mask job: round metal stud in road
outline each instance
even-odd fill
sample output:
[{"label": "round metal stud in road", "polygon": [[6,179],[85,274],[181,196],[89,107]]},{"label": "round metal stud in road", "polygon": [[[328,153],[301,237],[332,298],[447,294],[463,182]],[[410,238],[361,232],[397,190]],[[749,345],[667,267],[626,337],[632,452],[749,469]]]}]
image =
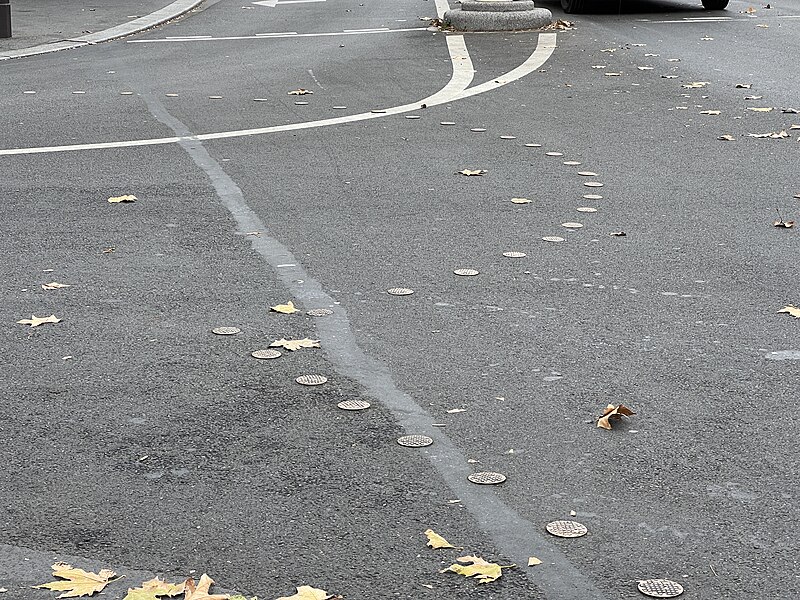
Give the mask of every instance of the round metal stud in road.
[{"label": "round metal stud in road", "polygon": [[537,143],[527,143],[526,142],[525,147],[537,148],[542,147],[542,145]]},{"label": "round metal stud in road", "polygon": [[557,537],[572,538],[582,537],[588,533],[588,529],[582,524],[574,521],[558,520],[546,524],[546,529],[549,533]]},{"label": "round metal stud in road", "polygon": [[260,349],[262,350],[257,350],[251,353],[251,356],[258,359],[274,359],[278,358],[283,355],[281,352],[273,349]]},{"label": "round metal stud in road", "polygon": [[506,476],[500,473],[494,472],[478,472],[469,475],[468,480],[473,483],[481,485],[496,485],[506,481]]},{"label": "round metal stud in road", "polygon": [[222,326],[224,327],[217,327],[211,330],[213,334],[220,335],[234,335],[239,333],[242,331],[236,327],[228,327]]},{"label": "round metal stud in road", "polygon": [[361,400],[347,400],[338,402],[337,407],[343,410],[351,411],[355,411],[364,410],[370,408],[371,404],[369,402]]},{"label": "round metal stud in road", "polygon": [[564,242],[565,238],[558,236],[544,236],[541,240],[548,242],[557,243]]},{"label": "round metal stud in road", "polygon": [[642,594],[652,597],[659,598],[669,598],[676,597],[682,594],[684,590],[682,586],[676,582],[664,579],[652,579],[639,581],[637,587]]},{"label": "round metal stud in road", "polygon": [[332,315],[334,311],[329,309],[323,308],[318,309],[314,309],[308,310],[306,314],[313,317],[322,317]]},{"label": "round metal stud in road", "polygon": [[466,277],[475,276],[479,274],[478,270],[466,268],[461,268],[463,269],[458,269],[454,270],[454,274]]},{"label": "round metal stud in road", "polygon": [[593,194],[587,194],[583,195],[584,200],[585,199],[598,200],[603,199],[603,195]]},{"label": "round metal stud in road", "polygon": [[324,376],[315,374],[298,376],[295,380],[297,383],[306,386],[318,386],[327,383],[328,378]]},{"label": "round metal stud in road", "polygon": [[387,290],[388,294],[396,296],[404,296],[413,294],[415,292],[409,288],[391,288]]},{"label": "round metal stud in road", "polygon": [[563,164],[567,166],[577,166],[582,164],[578,161],[574,161],[570,160],[571,161],[564,161]]},{"label": "round metal stud in road", "polygon": [[560,152],[545,152],[546,156],[557,157],[564,156],[564,154]]},{"label": "round metal stud in road", "polygon": [[403,436],[397,439],[397,444],[407,447],[424,447],[429,446],[433,444],[433,439],[427,436],[413,434],[415,435],[409,435]]},{"label": "round metal stud in road", "polygon": [[589,182],[584,182],[584,186],[589,187],[603,187],[604,185],[603,183],[599,182],[591,181],[587,181]]},{"label": "round metal stud in road", "polygon": [[501,253],[503,256],[509,258],[522,258],[527,256],[526,253],[522,252],[514,251],[509,251]]},{"label": "round metal stud in road", "polygon": [[576,222],[566,222],[561,224],[563,228],[564,227],[570,229],[578,229],[583,227],[583,224]]}]

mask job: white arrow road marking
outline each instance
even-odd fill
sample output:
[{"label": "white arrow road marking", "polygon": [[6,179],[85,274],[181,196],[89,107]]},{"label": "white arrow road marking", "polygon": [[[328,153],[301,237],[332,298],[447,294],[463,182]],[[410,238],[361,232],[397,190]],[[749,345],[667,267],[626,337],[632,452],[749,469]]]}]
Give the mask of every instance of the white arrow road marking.
[{"label": "white arrow road marking", "polygon": [[485,83],[469,88],[474,76],[474,68],[463,37],[459,34],[445,37],[453,69],[451,79],[445,87],[428,97],[412,103],[388,108],[378,113],[369,112],[307,122],[179,137],[174,137],[42,147],[21,148],[0,150],[0,156],[37,154],[85,150],[163,145],[189,141],[224,139],[308,129],[385,117],[419,110],[422,104],[434,106],[443,104],[493,90],[518,80],[541,67],[551,56],[556,46],[557,35],[553,33],[540,33],[535,51],[520,65],[510,71]]}]

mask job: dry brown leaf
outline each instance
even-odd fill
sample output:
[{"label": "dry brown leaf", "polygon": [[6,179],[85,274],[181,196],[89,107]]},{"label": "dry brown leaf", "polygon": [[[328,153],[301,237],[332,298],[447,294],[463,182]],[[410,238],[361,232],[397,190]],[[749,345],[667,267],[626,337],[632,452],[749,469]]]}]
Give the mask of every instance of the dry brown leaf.
[{"label": "dry brown leaf", "polygon": [[608,430],[612,429],[611,421],[622,419],[622,416],[633,416],[635,413],[622,404],[616,405],[608,404],[602,416],[597,420],[597,428],[603,428]]},{"label": "dry brown leaf", "polygon": [[330,597],[325,590],[314,588],[310,586],[300,586],[295,589],[297,589],[297,593],[291,596],[278,598],[277,600],[326,600],[333,597]]},{"label": "dry brown leaf", "polygon": [[784,221],[783,219],[779,219],[779,220],[774,221],[773,226],[779,228],[790,228],[794,227],[795,223],[795,221]]},{"label": "dry brown leaf", "polygon": [[278,312],[284,314],[291,314],[299,312],[295,307],[291,300],[285,303],[270,307],[271,311]]},{"label": "dry brown leaf", "polygon": [[295,351],[301,348],[320,348],[319,340],[313,340],[308,338],[288,340],[282,337],[280,340],[273,341],[270,345],[270,347],[282,347],[289,351]]},{"label": "dry brown leaf", "polygon": [[462,563],[473,563],[462,565],[455,563],[439,572],[453,572],[468,577],[476,577],[479,583],[487,583],[497,580],[502,574],[502,568],[513,568],[516,565],[511,565],[504,567],[498,564],[489,562],[477,556],[466,556],[455,559]]},{"label": "dry brown leaf", "polygon": [[800,308],[796,307],[793,305],[788,305],[776,312],[780,313],[784,313],[788,314],[793,317],[800,319]]},{"label": "dry brown leaf", "polygon": [[134,195],[123,195],[121,196],[108,198],[108,203],[126,203],[135,202],[138,198]]},{"label": "dry brown leaf", "polygon": [[757,12],[755,8],[751,6],[744,11],[743,12],[747,14],[753,14]]},{"label": "dry brown leaf", "polygon": [[156,577],[152,579],[144,582],[137,588],[129,588],[124,600],[157,600],[162,596],[173,597],[184,593],[188,580],[173,584],[163,581]]},{"label": "dry brown leaf", "polygon": [[214,580],[204,573],[196,585],[192,578],[185,581],[185,592],[184,600],[229,600],[229,594],[210,594],[209,590],[210,586],[214,584]]},{"label": "dry brown leaf", "polygon": [[444,538],[435,532],[431,529],[428,529],[424,532],[428,539],[427,546],[428,546],[434,549],[447,548],[456,548],[451,544]]},{"label": "dry brown leaf", "polygon": [[108,583],[115,581],[120,578],[115,578],[116,573],[108,569],[103,569],[98,573],[88,572],[65,563],[54,563],[52,567],[54,576],[62,579],[62,581],[56,581],[35,586],[33,588],[43,588],[63,592],[57,598],[65,598],[89,596],[104,589]]},{"label": "dry brown leaf", "polygon": [[729,134],[725,134],[717,138],[718,140],[725,141],[735,141],[735,137]]},{"label": "dry brown leaf", "polygon": [[466,176],[481,176],[488,172],[483,169],[476,169],[472,170],[468,169],[464,169],[456,173]]},{"label": "dry brown leaf", "polygon": [[[56,315],[51,315],[47,317],[37,317],[34,315],[32,315],[31,319],[23,319],[16,322],[20,324],[30,325],[31,328],[37,327],[43,324],[50,323],[58,323],[62,321],[54,316]],[[63,564],[62,562],[57,564]]]},{"label": "dry brown leaf", "polygon": [[46,284],[42,284],[41,286],[43,290],[52,290],[70,287],[71,286],[67,284],[63,284],[56,282],[51,282]]},{"label": "dry brown leaf", "polygon": [[533,557],[529,557],[528,562],[528,566],[534,566],[542,564],[542,561],[536,557],[531,556]]},{"label": "dry brown leaf", "polygon": [[308,95],[313,94],[313,91],[302,88],[298,88],[300,89],[293,90],[288,92],[288,95]]}]

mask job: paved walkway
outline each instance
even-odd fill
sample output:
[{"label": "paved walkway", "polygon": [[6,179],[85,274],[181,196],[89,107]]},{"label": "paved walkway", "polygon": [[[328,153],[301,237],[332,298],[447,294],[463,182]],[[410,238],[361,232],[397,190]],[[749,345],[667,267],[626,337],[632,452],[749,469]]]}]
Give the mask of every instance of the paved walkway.
[{"label": "paved walkway", "polygon": [[[11,0],[12,14],[12,39],[0,39],[0,54],[31,48],[46,44],[50,44],[85,38],[91,35],[124,25],[165,9],[164,15],[173,18],[198,2],[166,0],[96,0],[90,3],[83,0]],[[149,26],[146,20],[142,20],[136,25],[128,29],[120,29],[117,33],[124,35]],[[108,36],[99,36],[95,41],[99,41]],[[175,5],[171,10],[166,8]]]}]

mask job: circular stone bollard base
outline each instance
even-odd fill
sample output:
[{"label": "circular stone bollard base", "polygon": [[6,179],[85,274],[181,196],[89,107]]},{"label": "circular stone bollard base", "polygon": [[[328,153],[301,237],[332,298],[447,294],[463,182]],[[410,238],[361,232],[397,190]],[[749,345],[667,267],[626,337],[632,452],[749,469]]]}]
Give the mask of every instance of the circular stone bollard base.
[{"label": "circular stone bollard base", "polygon": [[463,0],[460,4],[461,10],[466,11],[497,12],[530,10],[534,9],[535,5],[533,0]]},{"label": "circular stone bollard base", "polygon": [[[533,8],[526,10],[464,10],[459,7],[445,12],[441,23],[458,31],[515,31],[523,29],[539,29],[553,22],[553,14],[545,8]],[[501,2],[491,2],[477,0],[471,4],[499,5]],[[514,1],[501,4],[528,4],[528,2]]]}]

